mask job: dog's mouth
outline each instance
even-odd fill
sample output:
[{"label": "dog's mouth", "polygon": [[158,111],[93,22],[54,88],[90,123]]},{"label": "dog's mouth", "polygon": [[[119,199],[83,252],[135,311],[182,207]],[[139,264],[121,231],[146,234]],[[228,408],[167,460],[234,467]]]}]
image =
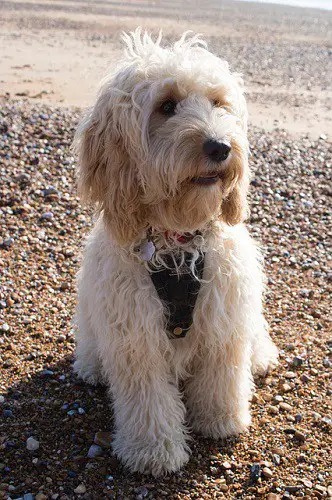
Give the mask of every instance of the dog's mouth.
[{"label": "dog's mouth", "polygon": [[209,175],[197,177],[192,178],[191,181],[192,182],[196,184],[203,185],[211,185],[217,183],[217,182],[221,177],[222,176],[221,172],[210,172]]}]

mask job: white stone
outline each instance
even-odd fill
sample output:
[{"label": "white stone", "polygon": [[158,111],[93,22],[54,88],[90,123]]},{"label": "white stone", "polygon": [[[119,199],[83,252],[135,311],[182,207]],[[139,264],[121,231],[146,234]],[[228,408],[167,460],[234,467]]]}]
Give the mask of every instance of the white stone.
[{"label": "white stone", "polygon": [[74,489],[74,492],[77,494],[84,494],[86,492],[86,488],[84,484],[82,483],[78,485],[77,488]]},{"label": "white stone", "polygon": [[26,442],[27,449],[30,451],[35,451],[40,448],[38,447],[40,446],[39,441],[38,441],[32,437],[29,437]]}]

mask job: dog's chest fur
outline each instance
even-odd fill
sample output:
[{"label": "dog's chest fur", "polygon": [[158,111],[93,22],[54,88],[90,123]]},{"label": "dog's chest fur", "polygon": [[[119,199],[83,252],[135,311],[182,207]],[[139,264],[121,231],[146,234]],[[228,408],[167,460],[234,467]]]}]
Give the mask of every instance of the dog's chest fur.
[{"label": "dog's chest fur", "polygon": [[101,220],[89,236],[79,277],[80,283],[84,279],[85,286],[80,288],[80,302],[85,304],[90,323],[98,326],[98,335],[105,338],[114,337],[113,345],[115,349],[139,349],[144,359],[144,353],[157,349],[164,353],[172,371],[179,378],[185,377],[196,354],[203,349],[213,353],[217,346],[226,342],[234,329],[241,336],[241,324],[249,313],[246,305],[247,287],[252,286],[252,282],[260,279],[259,274],[246,271],[255,267],[255,249],[244,226],[236,229],[220,228],[216,227],[207,244],[204,266],[204,273],[192,317],[192,325],[185,337],[172,340],[167,335],[164,306],[151,279],[150,274],[143,262],[140,262],[124,249],[111,241]]}]

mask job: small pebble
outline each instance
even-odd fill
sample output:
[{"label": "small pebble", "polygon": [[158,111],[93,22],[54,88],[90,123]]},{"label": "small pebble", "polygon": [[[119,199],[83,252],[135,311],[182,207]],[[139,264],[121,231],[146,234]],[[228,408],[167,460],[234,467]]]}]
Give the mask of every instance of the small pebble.
[{"label": "small pebble", "polygon": [[52,186],[51,186],[46,189],[45,189],[43,193],[46,197],[53,194],[57,194],[58,193],[56,188]]},{"label": "small pebble", "polygon": [[269,412],[273,415],[275,415],[279,413],[279,408],[276,406],[269,406],[268,408]]},{"label": "small pebble", "polygon": [[26,442],[26,446],[29,451],[34,451],[38,450],[40,445],[39,441],[38,441],[32,437],[29,437]]},{"label": "small pebble", "polygon": [[296,431],[295,429],[291,428],[288,428],[284,429],[285,434],[290,435],[294,435]]},{"label": "small pebble", "polygon": [[82,494],[86,493],[86,485],[85,487],[84,483],[80,483],[74,490],[75,493],[78,494]]},{"label": "small pebble", "polygon": [[10,248],[14,243],[14,239],[10,237],[11,238],[8,238],[4,240],[3,239],[2,246],[5,248]]},{"label": "small pebble", "polygon": [[284,489],[290,493],[295,493],[301,490],[302,489],[302,485],[286,485],[285,484]]},{"label": "small pebble", "polygon": [[293,358],[292,362],[292,366],[295,368],[297,368],[303,365],[303,358],[299,356],[297,356]]},{"label": "small pebble", "polygon": [[87,453],[88,458],[94,458],[102,454],[103,451],[101,447],[95,444],[94,444],[92,445],[91,445],[88,451],[88,455]]},{"label": "small pebble", "polygon": [[281,386],[281,391],[284,393],[290,392],[292,389],[290,385],[286,383],[283,383]]},{"label": "small pebble", "polygon": [[111,446],[112,438],[112,434],[109,432],[104,432],[100,431],[96,433],[94,437],[94,443],[104,448],[110,448]]},{"label": "small pebble", "polygon": [[307,488],[311,489],[313,487],[313,483],[310,480],[306,479],[302,479],[301,481],[304,485]]},{"label": "small pebble", "polygon": [[285,402],[281,402],[278,407],[284,411],[288,411],[292,410],[292,406],[289,404]]},{"label": "small pebble", "polygon": [[303,433],[298,430],[296,430],[294,434],[294,438],[298,440],[299,441],[300,441],[304,442],[306,439],[306,437],[304,433]]},{"label": "small pebble", "polygon": [[251,466],[250,467],[250,478],[251,482],[256,483],[260,477],[261,475],[261,468],[259,464],[255,464]]},{"label": "small pebble", "polygon": [[262,470],[262,475],[266,478],[270,478],[274,475],[273,474],[270,468],[266,467],[265,466]]},{"label": "small pebble", "polygon": [[323,496],[324,495],[327,493],[327,488],[321,485],[315,485],[314,488],[315,490],[320,492]]},{"label": "small pebble", "polygon": [[29,174],[25,173],[22,173],[18,175],[16,179],[19,183],[28,183],[30,180],[31,176]]},{"label": "small pebble", "polygon": [[47,500],[47,496],[44,494],[40,492],[40,493],[37,494],[35,498],[35,500]]},{"label": "small pebble", "polygon": [[218,490],[224,493],[228,492],[229,488],[227,484],[219,484],[218,486]]},{"label": "small pebble", "polygon": [[41,218],[44,219],[52,219],[54,216],[53,212],[46,212],[42,214]]},{"label": "small pebble", "polygon": [[148,494],[148,489],[146,487],[142,486],[143,487],[136,488],[137,497],[136,495],[137,500],[141,500],[141,499],[146,497]]}]

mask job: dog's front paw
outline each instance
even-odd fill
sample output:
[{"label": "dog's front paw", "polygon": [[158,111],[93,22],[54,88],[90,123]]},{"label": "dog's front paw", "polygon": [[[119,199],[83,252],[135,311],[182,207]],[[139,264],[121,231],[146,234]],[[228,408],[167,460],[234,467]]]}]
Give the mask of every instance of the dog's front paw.
[{"label": "dog's front paw", "polygon": [[205,437],[210,437],[216,439],[220,439],[238,435],[247,431],[251,422],[251,418],[249,410],[247,411],[243,411],[241,415],[237,415],[235,416],[231,415],[210,419],[207,415],[206,419],[198,421],[194,419],[192,422],[192,429],[197,433],[201,434]]},{"label": "dog's front paw", "polygon": [[254,376],[264,376],[274,369],[278,364],[278,350],[276,346],[269,337],[258,346],[254,352],[253,351],[251,362],[252,362],[251,371]]},{"label": "dog's front paw", "polygon": [[112,444],[113,450],[119,459],[133,472],[139,472],[145,474],[150,474],[154,476],[158,476],[177,471],[189,461],[189,448],[185,441],[181,442],[174,442],[170,439],[164,438],[159,441],[147,444],[146,441],[131,443],[125,442],[122,437],[116,436]]},{"label": "dog's front paw", "polygon": [[101,375],[99,369],[95,366],[91,364],[85,364],[78,358],[73,365],[73,370],[76,375],[87,383],[94,386],[98,385],[98,383],[101,383]]}]

